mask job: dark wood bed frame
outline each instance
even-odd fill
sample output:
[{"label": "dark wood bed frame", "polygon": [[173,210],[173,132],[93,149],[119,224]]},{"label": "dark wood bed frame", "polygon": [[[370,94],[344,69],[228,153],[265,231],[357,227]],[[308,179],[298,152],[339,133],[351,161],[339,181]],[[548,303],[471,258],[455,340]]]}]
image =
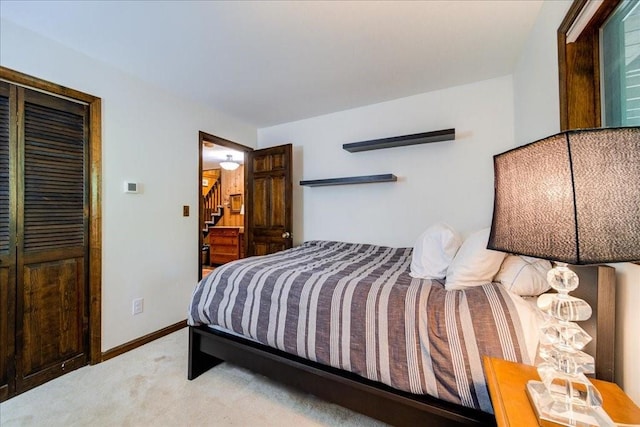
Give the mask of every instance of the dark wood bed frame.
[{"label": "dark wood bed frame", "polygon": [[[454,404],[425,395],[419,395],[403,392],[345,371],[323,365],[220,331],[203,326],[189,328],[189,346],[188,379],[192,380],[211,368],[225,361],[243,367],[287,385],[312,394],[320,398],[393,425],[402,426],[426,425],[431,426],[456,426],[467,425],[486,426],[495,425],[495,418],[491,414]],[[580,277],[580,287],[571,294],[584,299],[593,307],[593,317],[580,325],[594,338],[585,351],[596,356],[596,378],[613,381],[614,364],[615,278],[615,270],[608,266],[573,267]]]}]

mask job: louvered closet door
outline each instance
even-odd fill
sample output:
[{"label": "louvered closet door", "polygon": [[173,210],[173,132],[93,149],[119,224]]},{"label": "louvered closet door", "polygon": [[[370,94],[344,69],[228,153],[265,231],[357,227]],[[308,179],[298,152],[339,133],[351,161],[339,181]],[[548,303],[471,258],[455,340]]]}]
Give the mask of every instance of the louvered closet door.
[{"label": "louvered closet door", "polygon": [[[5,400],[15,387],[14,374],[14,363],[15,309],[15,264],[16,260],[15,243],[15,208],[15,189],[11,185],[11,176],[15,174],[15,145],[9,142],[15,139],[10,124],[11,120],[10,105],[13,106],[10,87],[6,82],[0,82],[0,401]],[[15,99],[15,88],[14,93],[13,99]]]},{"label": "louvered closet door", "polygon": [[18,128],[19,176],[18,180],[17,225],[18,244],[17,259],[17,328],[19,332],[16,341],[16,389],[20,392],[87,363],[87,308],[86,293],[87,273],[88,215],[87,164],[88,114],[85,106],[30,90],[18,89],[18,109],[25,122]]}]

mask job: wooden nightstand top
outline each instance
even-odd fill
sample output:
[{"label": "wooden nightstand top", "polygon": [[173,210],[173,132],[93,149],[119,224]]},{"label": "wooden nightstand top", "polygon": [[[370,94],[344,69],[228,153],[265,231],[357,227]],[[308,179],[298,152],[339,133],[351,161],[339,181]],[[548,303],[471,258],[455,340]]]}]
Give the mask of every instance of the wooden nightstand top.
[{"label": "wooden nightstand top", "polygon": [[[540,380],[535,367],[484,356],[484,370],[498,426],[503,427],[509,426],[518,427],[537,426],[538,424],[525,390],[525,384],[531,379]],[[640,408],[614,383],[596,380],[591,380],[594,385],[602,394],[604,402],[602,406],[614,422],[622,424],[640,425]]]}]

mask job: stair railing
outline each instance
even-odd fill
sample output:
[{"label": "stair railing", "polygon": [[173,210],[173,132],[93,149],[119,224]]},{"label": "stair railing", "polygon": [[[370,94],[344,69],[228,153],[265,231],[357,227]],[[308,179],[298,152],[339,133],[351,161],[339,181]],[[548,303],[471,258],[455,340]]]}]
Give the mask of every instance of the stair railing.
[{"label": "stair railing", "polygon": [[221,177],[219,176],[204,197],[203,208],[203,215],[201,227],[204,233],[208,231],[208,222],[214,222],[213,215],[214,213],[218,213],[221,205],[222,205],[222,194]]}]

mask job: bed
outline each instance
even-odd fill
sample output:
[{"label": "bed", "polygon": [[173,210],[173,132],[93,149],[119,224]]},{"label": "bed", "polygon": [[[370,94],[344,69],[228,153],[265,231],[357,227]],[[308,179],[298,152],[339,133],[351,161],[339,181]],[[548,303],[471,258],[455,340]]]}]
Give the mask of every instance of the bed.
[{"label": "bed", "polygon": [[[412,249],[327,241],[311,241],[294,248],[274,254],[243,259],[224,265],[202,280],[195,289],[189,311],[189,355],[188,378],[192,379],[225,360],[393,425],[491,425],[495,423],[482,369],[482,357],[486,355],[531,364],[536,350],[535,335],[541,319],[528,303],[498,283],[487,282],[461,291],[447,291],[442,280],[414,278],[410,274]],[[580,268],[581,286],[594,308],[592,323],[584,328],[593,335],[598,334],[590,350],[603,360],[603,351],[612,352],[612,276],[610,267]],[[612,357],[608,358],[610,366],[598,367],[600,378],[613,374]]]}]

